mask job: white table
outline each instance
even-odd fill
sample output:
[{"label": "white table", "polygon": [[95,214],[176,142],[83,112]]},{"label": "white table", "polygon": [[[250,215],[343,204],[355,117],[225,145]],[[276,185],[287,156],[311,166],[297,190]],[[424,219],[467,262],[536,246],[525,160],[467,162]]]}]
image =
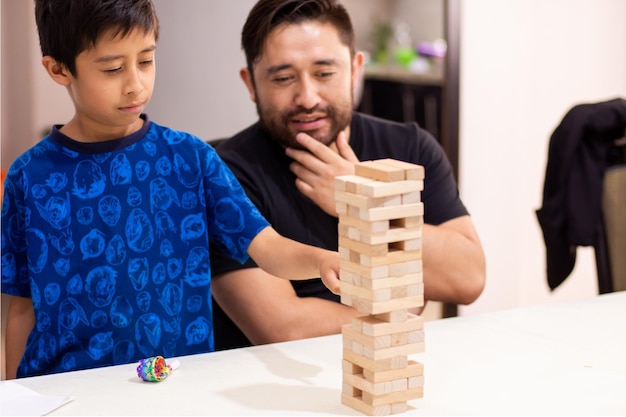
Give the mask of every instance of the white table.
[{"label": "white table", "polygon": [[[537,306],[486,314],[426,322],[426,352],[410,358],[425,363],[425,397],[409,402],[410,410],[400,415],[626,415],[626,291],[581,301]],[[51,414],[60,415],[362,415],[340,403],[342,345],[341,336],[331,336],[179,358],[181,367],[161,383],[145,383],[136,376],[134,364],[23,379],[16,382],[37,392],[49,395],[72,395],[76,398]]]}]

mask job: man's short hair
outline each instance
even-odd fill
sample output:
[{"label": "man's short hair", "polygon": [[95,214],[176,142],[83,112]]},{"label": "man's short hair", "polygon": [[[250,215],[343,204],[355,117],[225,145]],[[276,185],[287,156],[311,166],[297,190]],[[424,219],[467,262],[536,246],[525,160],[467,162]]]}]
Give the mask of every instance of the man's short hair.
[{"label": "man's short hair", "polygon": [[253,65],[261,56],[266,39],[275,28],[281,25],[297,24],[307,21],[316,21],[322,23],[329,23],[337,29],[341,42],[348,47],[353,57],[355,52],[355,37],[353,27],[348,13],[344,6],[335,0],[259,0],[250,12],[242,30],[241,45],[245,53],[248,70],[253,74]]}]

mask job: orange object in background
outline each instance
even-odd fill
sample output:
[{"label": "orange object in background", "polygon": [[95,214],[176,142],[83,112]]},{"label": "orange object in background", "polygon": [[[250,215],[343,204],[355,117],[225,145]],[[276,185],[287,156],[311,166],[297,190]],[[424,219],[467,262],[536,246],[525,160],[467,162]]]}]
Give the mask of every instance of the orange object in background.
[{"label": "orange object in background", "polygon": [[1,169],[0,172],[0,203],[2,200],[4,192],[3,191],[4,183],[7,173],[4,169]]}]

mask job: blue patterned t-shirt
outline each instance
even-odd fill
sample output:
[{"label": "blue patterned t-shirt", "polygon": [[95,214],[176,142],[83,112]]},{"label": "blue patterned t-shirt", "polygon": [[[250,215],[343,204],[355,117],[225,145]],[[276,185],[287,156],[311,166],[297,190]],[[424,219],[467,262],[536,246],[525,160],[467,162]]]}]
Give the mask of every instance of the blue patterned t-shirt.
[{"label": "blue patterned t-shirt", "polygon": [[141,130],[121,139],[97,143],[79,143],[65,136],[56,127],[40,142],[17,159],[8,172],[2,206],[2,293],[32,298],[36,321],[18,369],[20,377],[134,362],[146,357],[158,355],[168,357],[214,351],[210,280],[209,237],[225,252],[240,262],[246,261],[248,244],[268,224],[242,190],[236,179],[210,146],[192,135],[157,125],[146,120]]}]

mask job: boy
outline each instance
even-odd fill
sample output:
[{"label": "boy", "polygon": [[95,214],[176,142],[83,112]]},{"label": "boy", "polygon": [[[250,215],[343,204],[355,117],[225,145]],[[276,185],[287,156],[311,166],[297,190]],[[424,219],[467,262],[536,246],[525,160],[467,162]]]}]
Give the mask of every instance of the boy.
[{"label": "boy", "polygon": [[2,292],[11,295],[6,329],[7,379],[133,362],[153,355],[176,356],[214,351],[208,237],[225,253],[243,263],[250,256],[269,272],[296,280],[322,275],[330,289],[338,291],[339,260],[336,253],[303,245],[278,235],[251,203],[236,180],[211,147],[192,135],[155,124],[143,112],[151,97],[155,74],[155,52],[159,29],[158,20],[151,0],[35,0],[35,11],[44,67],[53,80],[66,88],[75,106],[75,116],[65,125],[54,125],[49,135],[17,159],[11,167],[5,185],[2,212]]}]

